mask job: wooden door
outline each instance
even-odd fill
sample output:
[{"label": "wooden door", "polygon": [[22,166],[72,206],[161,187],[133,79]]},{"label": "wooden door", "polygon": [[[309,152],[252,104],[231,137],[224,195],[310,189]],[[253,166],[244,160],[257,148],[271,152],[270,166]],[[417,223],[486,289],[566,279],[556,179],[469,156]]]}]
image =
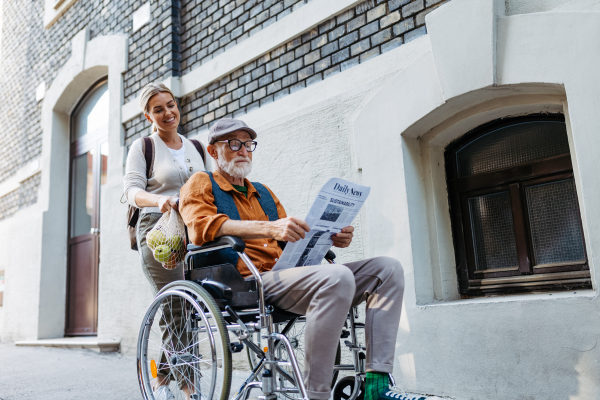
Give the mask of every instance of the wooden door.
[{"label": "wooden door", "polygon": [[99,246],[100,224],[100,196],[102,187],[106,180],[108,150],[107,135],[108,107],[108,91],[106,81],[102,81],[93,87],[73,113],[70,156],[71,161],[70,182],[67,291],[67,302],[65,335],[70,336],[97,335]]}]

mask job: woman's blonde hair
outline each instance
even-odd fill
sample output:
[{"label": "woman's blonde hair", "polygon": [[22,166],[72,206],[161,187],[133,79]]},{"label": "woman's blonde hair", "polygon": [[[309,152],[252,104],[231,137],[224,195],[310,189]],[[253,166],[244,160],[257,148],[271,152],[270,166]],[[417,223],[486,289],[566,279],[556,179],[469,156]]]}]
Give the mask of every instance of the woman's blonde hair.
[{"label": "woman's blonde hair", "polygon": [[[144,87],[141,94],[140,99],[140,105],[144,113],[148,115],[149,109],[149,102],[152,97],[162,92],[169,93],[175,100],[175,96],[171,90],[167,86],[162,83],[158,82],[151,82]],[[152,123],[152,132],[156,131],[156,126]]]}]

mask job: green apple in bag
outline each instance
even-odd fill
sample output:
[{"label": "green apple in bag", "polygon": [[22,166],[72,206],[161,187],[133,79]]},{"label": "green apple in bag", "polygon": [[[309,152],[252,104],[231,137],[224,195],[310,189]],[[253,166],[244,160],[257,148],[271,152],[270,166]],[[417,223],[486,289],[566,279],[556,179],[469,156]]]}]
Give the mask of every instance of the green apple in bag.
[{"label": "green apple in bag", "polygon": [[159,230],[154,230],[154,229],[149,232],[148,233],[146,238],[147,240],[147,244],[150,249],[154,249],[161,245],[164,245],[166,242],[166,237],[164,233]]},{"label": "green apple in bag", "polygon": [[182,237],[178,235],[173,236],[169,237],[167,242],[170,246],[173,251],[178,252],[182,250],[184,242]]},{"label": "green apple in bag", "polygon": [[165,245],[160,245],[155,248],[153,253],[154,257],[158,262],[164,263],[168,262],[171,255],[171,249],[169,246]]}]

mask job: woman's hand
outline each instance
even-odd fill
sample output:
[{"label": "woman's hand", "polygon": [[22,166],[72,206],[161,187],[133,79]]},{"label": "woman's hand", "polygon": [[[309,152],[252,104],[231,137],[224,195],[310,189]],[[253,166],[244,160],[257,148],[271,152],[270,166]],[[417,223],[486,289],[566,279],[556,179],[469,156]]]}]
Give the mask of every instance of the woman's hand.
[{"label": "woman's hand", "polygon": [[171,210],[172,209],[178,210],[178,206],[177,201],[174,197],[170,196],[158,196],[157,207],[159,208],[162,213],[167,213],[166,212]]},{"label": "woman's hand", "polygon": [[342,229],[341,232],[331,236],[333,242],[333,246],[340,248],[345,248],[350,246],[353,236],[354,228],[353,226],[349,226]]}]

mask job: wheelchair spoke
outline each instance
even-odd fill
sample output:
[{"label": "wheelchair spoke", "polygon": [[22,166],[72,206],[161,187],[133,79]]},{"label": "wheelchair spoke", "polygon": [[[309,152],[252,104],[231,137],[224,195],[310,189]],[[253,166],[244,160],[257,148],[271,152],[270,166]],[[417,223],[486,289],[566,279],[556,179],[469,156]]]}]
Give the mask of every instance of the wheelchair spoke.
[{"label": "wheelchair spoke", "polygon": [[182,284],[181,288],[169,289],[176,283],[168,285],[154,300],[145,318],[138,345],[138,353],[141,357],[139,365],[144,399],[152,399],[151,393],[160,384],[167,385],[168,389],[175,399],[188,399],[190,395],[197,395],[199,400],[227,400],[231,377],[231,356],[229,349],[228,333],[218,309],[208,294],[194,284]]}]

